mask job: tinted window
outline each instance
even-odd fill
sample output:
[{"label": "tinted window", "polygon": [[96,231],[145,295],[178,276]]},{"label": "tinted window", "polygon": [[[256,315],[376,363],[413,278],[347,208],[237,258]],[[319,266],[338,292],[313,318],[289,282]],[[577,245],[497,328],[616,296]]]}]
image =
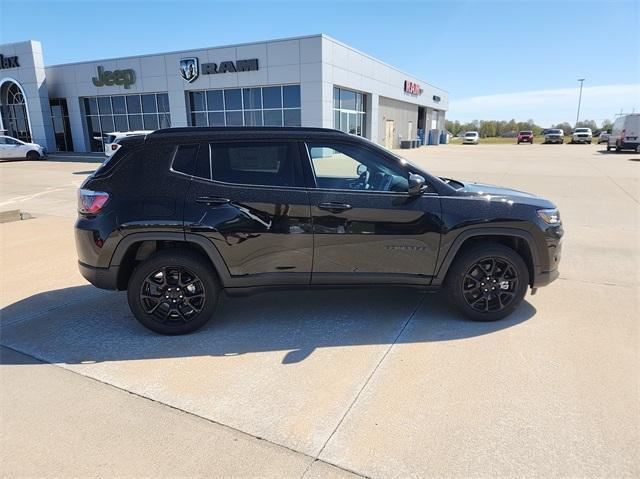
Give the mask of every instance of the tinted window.
[{"label": "tinted window", "polygon": [[302,186],[297,180],[298,147],[295,142],[279,143],[210,144],[212,179],[224,182],[249,185],[284,186]]},{"label": "tinted window", "polygon": [[293,85],[289,86],[283,86],[283,108],[297,108],[301,106],[300,91],[300,85]]},{"label": "tinted window", "polygon": [[171,169],[190,175],[195,175],[195,164],[199,147],[198,143],[188,145],[180,145],[176,148]]},{"label": "tinted window", "polygon": [[343,190],[345,189],[356,190],[406,192],[408,188],[408,173],[395,159],[384,157],[382,154],[357,145],[328,142],[329,143],[311,143],[307,145],[314,171],[317,187],[322,188]]}]

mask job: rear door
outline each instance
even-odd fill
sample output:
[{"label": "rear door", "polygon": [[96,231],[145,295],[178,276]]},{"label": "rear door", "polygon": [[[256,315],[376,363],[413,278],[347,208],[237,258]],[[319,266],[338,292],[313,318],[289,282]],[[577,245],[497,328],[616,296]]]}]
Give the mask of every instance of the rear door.
[{"label": "rear door", "polygon": [[313,243],[308,192],[304,185],[298,143],[293,140],[257,140],[201,142],[196,171],[185,200],[185,233],[201,235],[209,239],[222,256],[231,277],[231,286],[248,286],[272,284],[309,284],[312,265]]},{"label": "rear door", "polygon": [[314,249],[312,283],[396,283],[429,284],[434,273],[439,248],[441,224],[440,200],[434,189],[414,198],[408,195],[408,179],[411,169],[392,156],[354,142],[342,141],[310,141],[306,145],[315,188],[310,192],[311,212],[314,228]]}]

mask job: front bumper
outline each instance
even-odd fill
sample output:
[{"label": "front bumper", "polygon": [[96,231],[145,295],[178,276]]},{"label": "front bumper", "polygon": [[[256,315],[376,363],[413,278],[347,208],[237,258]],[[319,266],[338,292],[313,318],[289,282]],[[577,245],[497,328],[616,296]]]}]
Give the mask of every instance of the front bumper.
[{"label": "front bumper", "polygon": [[573,137],[572,140],[572,142],[577,143],[589,143],[592,141],[592,137]]}]

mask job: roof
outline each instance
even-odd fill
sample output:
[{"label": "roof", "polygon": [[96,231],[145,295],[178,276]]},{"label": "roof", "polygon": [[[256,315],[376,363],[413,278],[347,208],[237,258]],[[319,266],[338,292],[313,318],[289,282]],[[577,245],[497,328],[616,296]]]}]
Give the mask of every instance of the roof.
[{"label": "roof", "polygon": [[349,135],[339,130],[325,128],[303,127],[275,127],[253,126],[228,126],[226,127],[176,127],[157,130],[147,135],[148,139],[167,139],[173,137],[196,136],[209,136],[214,135],[219,136],[259,134],[265,136],[272,136],[276,137],[289,136],[298,136],[303,137],[312,134],[319,134],[336,136]]}]

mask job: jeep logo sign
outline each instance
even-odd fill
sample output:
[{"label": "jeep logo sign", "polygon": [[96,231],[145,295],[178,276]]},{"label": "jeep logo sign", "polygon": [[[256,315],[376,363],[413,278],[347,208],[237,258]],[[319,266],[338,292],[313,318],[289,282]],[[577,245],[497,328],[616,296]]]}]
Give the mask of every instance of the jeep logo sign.
[{"label": "jeep logo sign", "polygon": [[129,89],[132,84],[135,84],[136,76],[133,69],[118,70],[110,71],[105,71],[102,66],[97,66],[97,77],[93,77],[92,80],[93,84],[97,87],[110,86],[116,85],[120,86],[124,86],[125,89]]},{"label": "jeep logo sign", "polygon": [[1,54],[0,55],[0,69],[5,69],[16,68],[20,67],[17,56],[14,56],[6,57]]},{"label": "jeep logo sign", "polygon": [[419,84],[406,80],[405,79],[404,86],[404,91],[409,94],[417,96],[421,95],[423,91],[420,86]]}]

